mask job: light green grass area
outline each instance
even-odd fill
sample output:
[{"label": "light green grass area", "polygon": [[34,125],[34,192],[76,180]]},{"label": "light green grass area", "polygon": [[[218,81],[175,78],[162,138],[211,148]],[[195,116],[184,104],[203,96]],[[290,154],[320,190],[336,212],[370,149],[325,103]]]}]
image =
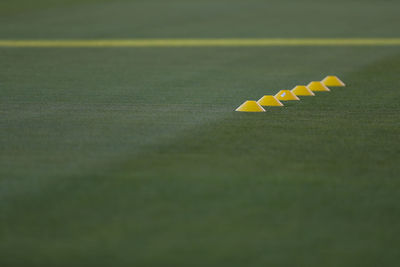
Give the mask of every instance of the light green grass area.
[{"label": "light green grass area", "polygon": [[[400,219],[400,47],[225,47],[143,48],[0,48],[0,266],[349,266],[395,266],[399,265]],[[0,5],[0,39],[214,38],[339,37],[400,37],[397,1],[209,1],[66,1],[4,1]],[[245,100],[256,100],[262,96],[320,79],[329,74],[337,75],[348,85],[278,108],[270,108],[264,113],[241,113],[232,111]]]}]

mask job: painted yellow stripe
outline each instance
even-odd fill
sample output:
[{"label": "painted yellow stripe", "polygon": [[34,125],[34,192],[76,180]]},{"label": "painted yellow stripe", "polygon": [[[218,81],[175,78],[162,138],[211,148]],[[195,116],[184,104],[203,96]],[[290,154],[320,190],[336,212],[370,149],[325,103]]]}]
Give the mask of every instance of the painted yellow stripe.
[{"label": "painted yellow stripe", "polygon": [[0,47],[236,47],[265,46],[400,46],[400,38],[349,38],[345,39],[321,38],[280,39],[265,38],[263,39],[136,39],[114,40],[0,40]]}]

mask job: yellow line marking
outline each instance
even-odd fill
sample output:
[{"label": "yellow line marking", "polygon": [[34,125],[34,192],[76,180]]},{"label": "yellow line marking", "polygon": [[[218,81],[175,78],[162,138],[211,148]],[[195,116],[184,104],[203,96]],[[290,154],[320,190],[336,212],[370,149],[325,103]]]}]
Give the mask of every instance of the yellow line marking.
[{"label": "yellow line marking", "polygon": [[0,40],[0,47],[226,47],[277,46],[400,46],[400,38],[342,38],[338,39],[332,38],[283,38],[278,39],[272,38],[262,38],[260,39],[136,39],[114,40]]}]

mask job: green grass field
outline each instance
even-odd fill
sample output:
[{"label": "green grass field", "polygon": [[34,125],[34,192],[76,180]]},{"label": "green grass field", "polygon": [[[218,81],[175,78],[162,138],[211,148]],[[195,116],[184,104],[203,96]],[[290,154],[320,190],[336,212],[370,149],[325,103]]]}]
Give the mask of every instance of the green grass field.
[{"label": "green grass field", "polygon": [[[30,48],[0,47],[0,266],[336,266],[398,266],[400,262],[400,52],[400,46],[276,47]],[[335,1],[143,0],[139,1],[83,0],[1,0],[0,5],[0,40],[19,40],[175,38],[400,38],[400,1]],[[314,80],[320,80],[328,74],[338,75],[347,85],[279,108],[269,108],[265,113],[241,113],[232,111],[243,102]]]}]

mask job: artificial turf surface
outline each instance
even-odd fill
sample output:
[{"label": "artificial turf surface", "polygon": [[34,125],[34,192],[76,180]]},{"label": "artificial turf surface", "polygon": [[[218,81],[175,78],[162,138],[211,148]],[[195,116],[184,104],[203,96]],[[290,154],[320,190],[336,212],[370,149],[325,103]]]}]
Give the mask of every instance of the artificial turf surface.
[{"label": "artificial turf surface", "polygon": [[[0,266],[394,266],[399,265],[400,233],[400,115],[400,47],[216,47],[188,48],[0,48]],[[19,1],[3,0],[0,4],[0,39],[224,38],[261,37],[399,37],[399,1],[213,1]],[[329,74],[337,74],[348,86],[290,103],[283,108],[270,108],[264,113],[240,113],[232,111],[244,101],[323,78]]]}]

